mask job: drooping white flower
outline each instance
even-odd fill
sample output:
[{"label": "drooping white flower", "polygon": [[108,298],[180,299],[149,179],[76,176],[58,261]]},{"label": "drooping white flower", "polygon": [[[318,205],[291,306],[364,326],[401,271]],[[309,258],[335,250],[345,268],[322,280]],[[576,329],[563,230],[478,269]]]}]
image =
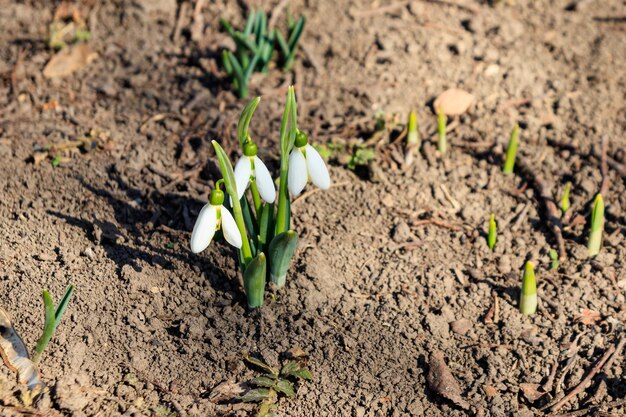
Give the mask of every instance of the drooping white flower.
[{"label": "drooping white flower", "polygon": [[206,249],[212,240],[217,230],[221,229],[226,241],[238,249],[242,247],[242,239],[241,234],[231,213],[223,206],[224,196],[222,190],[216,189],[211,194],[210,201],[201,209],[193,229],[190,242],[191,250],[194,253],[198,253]]},{"label": "drooping white flower", "polygon": [[260,197],[268,203],[274,203],[276,196],[276,192],[274,184],[268,169],[258,156],[256,156],[257,148],[253,142],[248,142],[244,147],[244,154],[235,165],[234,173],[237,191],[239,200],[241,199],[251,182],[254,181],[257,187]]},{"label": "drooping white flower", "polygon": [[326,164],[317,150],[312,146],[308,144],[308,139],[304,133],[298,131],[296,138],[295,145],[289,156],[288,187],[290,193],[294,196],[299,195],[306,185],[309,179],[318,187],[323,190],[329,189],[331,182]]}]

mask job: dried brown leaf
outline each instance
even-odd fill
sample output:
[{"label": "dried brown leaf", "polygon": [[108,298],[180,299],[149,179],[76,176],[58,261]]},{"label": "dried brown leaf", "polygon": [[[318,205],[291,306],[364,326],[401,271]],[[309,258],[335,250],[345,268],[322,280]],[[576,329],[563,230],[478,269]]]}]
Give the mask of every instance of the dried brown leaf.
[{"label": "dried brown leaf", "polygon": [[8,314],[5,310],[0,307],[0,355],[8,368],[17,374],[19,382],[26,385],[35,395],[43,389],[44,385],[40,378],[38,368],[30,359],[26,348],[22,340],[14,329]]},{"label": "dried brown leaf", "polygon": [[53,56],[46,65],[43,71],[44,78],[54,78],[67,76],[78,70],[88,64],[96,58],[97,54],[93,52],[87,43],[83,42],[62,50]]},{"label": "dried brown leaf", "polygon": [[542,397],[548,393],[541,391],[541,385],[533,383],[520,383],[520,387],[526,399],[531,402],[535,402]]},{"label": "dried brown leaf", "polygon": [[459,115],[465,113],[474,101],[474,97],[472,94],[460,89],[452,88],[445,91],[437,97],[434,103],[435,109],[440,109],[445,114],[449,116]]},{"label": "dried brown leaf", "polygon": [[580,314],[575,317],[575,320],[585,325],[589,326],[594,325],[601,321],[601,317],[600,313],[592,310],[586,309],[581,309]]},{"label": "dried brown leaf", "polygon": [[441,352],[436,351],[431,355],[430,362],[430,368],[427,377],[427,382],[430,390],[451,401],[458,406],[466,410],[470,409],[470,403],[464,399],[461,393],[461,388],[449,369]]},{"label": "dried brown leaf", "polygon": [[233,400],[241,395],[248,387],[243,383],[239,383],[229,380],[218,385],[213,389],[209,395],[209,400],[214,403],[226,402]]}]

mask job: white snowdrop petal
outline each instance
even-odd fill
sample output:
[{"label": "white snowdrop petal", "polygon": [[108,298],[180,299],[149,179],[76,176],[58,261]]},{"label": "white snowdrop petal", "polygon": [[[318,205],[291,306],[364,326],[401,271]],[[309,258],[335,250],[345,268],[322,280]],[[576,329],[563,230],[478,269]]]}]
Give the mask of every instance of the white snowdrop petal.
[{"label": "white snowdrop petal", "polygon": [[250,178],[252,171],[251,163],[249,157],[243,156],[238,161],[234,169],[234,173],[237,191],[238,196],[239,200],[244,194],[248,186]]},{"label": "white snowdrop petal", "polygon": [[269,172],[266,166],[259,158],[255,156],[254,159],[254,172],[256,180],[257,187],[260,195],[262,199],[268,203],[274,203],[276,196],[276,190],[273,181]]},{"label": "white snowdrop petal", "polygon": [[309,177],[314,184],[321,189],[326,190],[330,188],[331,181],[329,175],[325,162],[316,149],[308,143],[305,148],[306,150],[306,163]]},{"label": "white snowdrop petal", "polygon": [[238,249],[242,247],[242,236],[232,215],[225,207],[221,206],[220,213],[221,211],[221,223],[224,236],[227,242]]},{"label": "white snowdrop petal", "polygon": [[294,196],[296,196],[300,194],[306,185],[308,178],[306,159],[302,153],[298,148],[294,148],[289,156],[288,185],[289,192]]},{"label": "white snowdrop petal", "polygon": [[199,214],[193,229],[190,244],[192,253],[199,253],[208,247],[215,233],[217,224],[217,212],[216,207],[210,204],[206,204],[202,209]]}]

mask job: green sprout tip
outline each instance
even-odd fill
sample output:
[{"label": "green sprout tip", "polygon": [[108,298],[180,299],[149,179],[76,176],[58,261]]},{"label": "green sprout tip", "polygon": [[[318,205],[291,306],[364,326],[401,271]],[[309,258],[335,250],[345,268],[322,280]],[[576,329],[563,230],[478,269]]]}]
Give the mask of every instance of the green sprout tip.
[{"label": "green sprout tip", "polygon": [[447,122],[447,118],[441,108],[437,108],[437,116],[438,138],[438,150],[442,155],[446,153],[447,149],[447,140],[446,136]]},{"label": "green sprout tip", "polygon": [[491,214],[489,221],[488,238],[488,245],[490,250],[493,250],[495,246],[497,238],[497,225],[495,219],[495,214]]},{"label": "green sprout tip", "polygon": [[511,174],[513,171],[517,154],[518,144],[519,128],[518,124],[515,124],[511,133],[510,139],[508,145],[505,160],[503,167],[503,174]]},{"label": "green sprout tip", "polygon": [[536,286],[536,280],[533,265],[530,261],[527,261],[525,265],[519,307],[520,312],[525,315],[531,315],[535,313],[537,309],[537,302],[538,302]]},{"label": "green sprout tip", "polygon": [[588,243],[588,253],[589,257],[596,256],[600,252],[604,223],[604,202],[601,194],[597,194],[594,203],[592,213],[590,231]]},{"label": "green sprout tip", "polygon": [[564,215],[569,209],[570,207],[570,200],[571,182],[568,182],[565,186],[560,202],[560,208]]}]

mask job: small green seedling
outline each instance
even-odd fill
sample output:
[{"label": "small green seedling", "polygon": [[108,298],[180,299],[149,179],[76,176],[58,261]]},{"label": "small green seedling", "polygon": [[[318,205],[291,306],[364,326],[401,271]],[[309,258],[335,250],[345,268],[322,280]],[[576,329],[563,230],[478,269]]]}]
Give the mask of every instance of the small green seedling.
[{"label": "small green seedling", "polygon": [[218,230],[222,231],[224,239],[238,250],[239,267],[243,275],[244,286],[249,308],[257,308],[263,305],[268,271],[271,281],[277,289],[284,287],[288,270],[295,253],[298,241],[298,234],[290,228],[291,210],[291,196],[296,197],[301,193],[309,181],[321,189],[329,190],[331,182],[326,164],[318,152],[309,142],[306,134],[298,130],[295,93],[292,85],[288,92],[280,130],[280,177],[278,194],[275,184],[267,167],[257,154],[258,148],[249,133],[249,126],[254,112],[260,100],[259,96],[250,101],[241,114],[237,128],[237,135],[243,155],[233,168],[226,153],[217,141],[213,142],[222,177],[210,195],[209,201],[200,211],[191,236],[191,251],[197,254],[207,248]]},{"label": "small green seedling", "polygon": [[519,307],[520,312],[525,315],[531,315],[535,313],[537,309],[537,304],[538,300],[537,295],[535,274],[533,264],[528,260],[525,265]]},{"label": "small green seedling", "polygon": [[588,253],[589,257],[596,256],[600,251],[602,241],[602,237],[604,225],[604,203],[602,195],[600,193],[595,197],[592,213],[590,231],[588,243]]},{"label": "small green seedling", "polygon": [[556,269],[560,266],[559,255],[557,251],[555,249],[551,248],[549,251],[549,256],[551,260],[551,269]]},{"label": "small green seedling", "polygon": [[286,39],[278,29],[274,29],[275,37],[282,54],[283,60],[282,66],[284,71],[286,72],[290,70],[294,62],[298,47],[298,43],[304,28],[305,22],[305,18],[303,15],[295,22],[289,14],[288,21],[288,39]]},{"label": "small green seedling", "polygon": [[267,24],[267,17],[264,11],[257,11],[251,10],[243,31],[237,31],[226,19],[221,19],[222,26],[235,42],[236,46],[235,52],[224,50],[222,53],[222,65],[228,76],[232,79],[233,86],[241,98],[247,97],[250,78],[255,69],[267,74],[273,50],[274,36],[274,31],[268,31]]},{"label": "small green seedling", "polygon": [[55,332],[68,305],[74,291],[74,286],[69,284],[64,295],[56,309],[48,290],[43,290],[43,297],[45,312],[45,318],[44,329],[42,335],[38,341],[35,348],[35,352],[33,356],[33,362],[38,363],[41,357],[41,355],[49,343]]},{"label": "small green seedling", "polygon": [[503,173],[506,175],[512,173],[514,168],[517,152],[518,146],[518,142],[519,128],[518,124],[515,124],[511,133],[509,141],[505,159],[503,167]]},{"label": "small green seedling", "polygon": [[308,381],[312,379],[311,373],[302,360],[291,360],[284,365],[280,370],[269,365],[261,360],[244,353],[244,360],[250,364],[263,370],[264,374],[249,381],[248,385],[255,387],[239,397],[240,401],[248,403],[258,403],[257,417],[265,417],[276,416],[273,413],[277,406],[279,395],[283,395],[287,397],[294,397],[296,393],[294,382],[299,380]]},{"label": "small green seedling", "polygon": [[571,182],[568,182],[565,186],[560,202],[560,208],[563,214],[564,214],[569,210],[570,206],[570,200]]},{"label": "small green seedling", "polygon": [[419,135],[418,125],[416,113],[414,111],[410,111],[407,126],[406,147],[405,156],[405,160],[404,162],[405,166],[410,166],[413,162],[415,156],[418,152],[421,145],[421,139]]},{"label": "small green seedling", "polygon": [[494,248],[496,243],[497,237],[497,225],[495,219],[495,214],[491,214],[490,217],[489,221],[488,238],[488,244],[489,248],[493,251]]},{"label": "small green seedling", "polygon": [[447,149],[447,139],[446,135],[447,123],[447,117],[443,112],[441,108],[437,108],[437,116],[438,138],[438,150],[442,155],[446,153]]}]

